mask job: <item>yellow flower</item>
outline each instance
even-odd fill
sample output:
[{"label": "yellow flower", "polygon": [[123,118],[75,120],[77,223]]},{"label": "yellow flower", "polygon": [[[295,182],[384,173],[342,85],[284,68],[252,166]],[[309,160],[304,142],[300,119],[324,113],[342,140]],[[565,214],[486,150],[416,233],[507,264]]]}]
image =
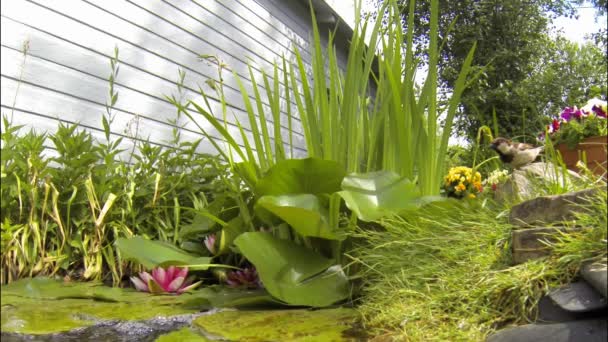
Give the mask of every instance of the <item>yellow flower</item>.
[{"label": "yellow flower", "polygon": [[469,194],[468,197],[469,198],[473,199],[477,197],[473,194]]},{"label": "yellow flower", "polygon": [[466,186],[462,183],[459,183],[455,188],[456,192],[460,192],[466,190]]}]

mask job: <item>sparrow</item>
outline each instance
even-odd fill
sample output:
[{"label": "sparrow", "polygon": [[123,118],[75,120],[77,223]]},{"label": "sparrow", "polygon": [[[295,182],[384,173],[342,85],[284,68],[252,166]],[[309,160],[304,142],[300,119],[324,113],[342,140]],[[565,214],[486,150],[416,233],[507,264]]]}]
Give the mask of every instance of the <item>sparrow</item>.
[{"label": "sparrow", "polygon": [[511,166],[514,168],[519,168],[533,162],[543,150],[544,146],[537,147],[524,143],[515,143],[508,139],[499,137],[492,141],[490,147],[498,153],[502,162]]}]

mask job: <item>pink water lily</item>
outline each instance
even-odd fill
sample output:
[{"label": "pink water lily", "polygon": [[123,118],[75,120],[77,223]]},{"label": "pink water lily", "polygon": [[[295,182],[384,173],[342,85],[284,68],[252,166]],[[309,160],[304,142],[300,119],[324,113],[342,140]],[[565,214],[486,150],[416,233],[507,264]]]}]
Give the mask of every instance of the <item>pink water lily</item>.
[{"label": "pink water lily", "polygon": [[263,286],[255,268],[253,267],[247,267],[240,270],[232,271],[228,272],[226,280],[227,285],[234,288],[238,287],[253,288],[262,288]]},{"label": "pink water lily", "polygon": [[214,233],[207,235],[204,240],[204,244],[211,254],[216,254],[215,241],[216,243],[216,234]]},{"label": "pink water lily", "polygon": [[139,277],[131,277],[130,279],[138,291],[149,292],[154,294],[171,293],[180,294],[195,288],[200,285],[201,281],[192,284],[194,277],[186,278],[188,271],[187,267],[182,268],[173,266],[169,266],[166,270],[161,267],[154,268],[151,273],[145,272],[139,273]]}]

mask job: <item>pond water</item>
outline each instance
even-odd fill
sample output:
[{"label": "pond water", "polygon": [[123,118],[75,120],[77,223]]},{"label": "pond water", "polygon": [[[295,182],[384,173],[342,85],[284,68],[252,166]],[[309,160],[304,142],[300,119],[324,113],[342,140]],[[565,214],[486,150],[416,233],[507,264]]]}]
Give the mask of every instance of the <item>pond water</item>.
[{"label": "pond water", "polygon": [[[8,341],[157,341],[161,342],[184,341],[366,341],[365,331],[358,326],[358,314],[354,309],[341,307],[314,310],[300,308],[270,307],[264,302],[266,298],[258,293],[247,293],[218,289],[199,290],[178,296],[155,296],[145,293],[84,283],[65,283],[45,278],[38,278],[18,282],[2,287],[1,326],[1,341]],[[241,304],[239,309],[231,308],[215,309],[212,304],[219,304],[218,297],[226,304]]]}]

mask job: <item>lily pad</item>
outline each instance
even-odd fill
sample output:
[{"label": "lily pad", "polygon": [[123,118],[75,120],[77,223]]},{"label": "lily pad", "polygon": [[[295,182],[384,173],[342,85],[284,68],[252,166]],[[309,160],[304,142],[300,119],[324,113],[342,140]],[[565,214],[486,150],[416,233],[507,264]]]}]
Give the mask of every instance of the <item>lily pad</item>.
[{"label": "lily pad", "polygon": [[259,232],[248,232],[240,235],[235,241],[236,245],[247,259],[254,264],[265,287],[272,296],[288,304],[321,307],[330,305],[334,303],[348,298],[350,292],[349,282],[340,265],[336,265],[333,260],[328,259],[315,252],[288,240],[278,239],[267,233]]},{"label": "lily pad", "polygon": [[[308,237],[316,237],[334,240],[343,240],[346,236],[333,229],[328,223],[328,218],[327,209],[322,206],[317,196],[310,194],[299,194],[297,195],[269,196],[264,196],[259,199],[256,204],[256,210],[259,214],[262,211],[270,212],[283,220],[303,236]],[[266,216],[262,213],[261,217]]]},{"label": "lily pad", "polygon": [[[231,341],[337,341],[352,341],[356,339],[350,334],[358,317],[356,310],[344,308],[334,308],[336,309],[310,310],[301,310],[247,311],[224,311],[211,315],[201,316],[194,320],[193,325],[199,327],[209,333]],[[358,338],[365,338],[359,334]]]},{"label": "lily pad", "polygon": [[123,258],[139,262],[145,267],[149,269],[159,266],[167,266],[172,265],[187,266],[192,270],[206,270],[211,264],[211,258],[207,257],[202,257],[190,254],[178,248],[171,244],[158,241],[147,240],[139,236],[135,236],[130,238],[117,238],[116,245],[120,251]]},{"label": "lily pad", "polygon": [[386,216],[397,214],[405,210],[416,208],[423,204],[439,199],[431,197],[421,197],[419,190],[413,182],[393,172],[387,171],[380,171],[361,174],[351,174],[345,177],[341,186],[343,190],[338,193],[345,201],[347,207],[355,213],[360,220],[367,221],[373,221]]},{"label": "lily pad", "polygon": [[257,196],[272,195],[303,194],[330,194],[340,190],[340,185],[346,173],[343,167],[337,162],[313,158],[307,158],[305,159],[291,159],[280,161],[269,170],[265,176],[258,181],[255,192]]}]

